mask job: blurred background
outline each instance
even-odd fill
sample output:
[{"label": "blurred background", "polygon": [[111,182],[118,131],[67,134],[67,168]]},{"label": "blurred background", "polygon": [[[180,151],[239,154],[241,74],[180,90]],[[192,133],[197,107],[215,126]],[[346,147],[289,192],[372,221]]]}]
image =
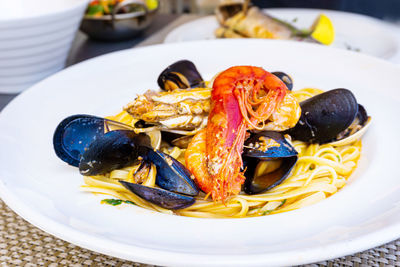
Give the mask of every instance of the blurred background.
[{"label": "blurred background", "polygon": [[[263,8],[287,7],[294,8],[312,8],[337,10],[363,14],[390,21],[400,21],[400,0],[253,0],[252,3]],[[215,8],[221,1],[215,0],[161,0],[160,12],[165,13],[188,13],[209,14],[213,13]]]}]

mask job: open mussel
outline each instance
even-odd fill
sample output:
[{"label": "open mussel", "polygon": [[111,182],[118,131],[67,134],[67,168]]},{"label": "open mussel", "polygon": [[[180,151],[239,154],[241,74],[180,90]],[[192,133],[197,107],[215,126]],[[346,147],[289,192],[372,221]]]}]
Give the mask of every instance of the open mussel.
[{"label": "open mussel", "polygon": [[163,90],[170,91],[177,89],[182,89],[198,87],[205,87],[204,81],[193,62],[186,60],[181,60],[174,63],[169,66],[163,71],[162,71],[157,80],[158,84]]},{"label": "open mussel", "polygon": [[136,161],[139,156],[139,146],[150,146],[150,137],[144,133],[136,134],[135,132],[128,130],[115,130],[106,133],[103,135],[95,139],[85,150],[80,160],[79,170],[82,175],[95,175],[102,174],[131,165]]},{"label": "open mussel", "polygon": [[369,120],[364,108],[358,104],[356,99],[352,92],[347,89],[343,89],[342,88],[328,91],[310,98],[300,103],[302,111],[301,117],[295,127],[286,131],[295,139],[312,143],[317,143],[322,144],[337,141],[346,137],[356,129],[361,129]]},{"label": "open mussel", "polygon": [[243,156],[244,164],[246,168],[245,174],[246,178],[243,189],[246,194],[256,194],[264,192],[273,188],[283,182],[288,176],[297,161],[297,152],[285,138],[281,133],[270,131],[265,131],[254,134],[245,141]]},{"label": "open mussel", "polygon": [[162,188],[171,191],[188,195],[197,195],[199,191],[193,180],[189,171],[180,162],[176,160],[172,157],[162,152],[155,150],[150,147],[141,146],[140,149],[140,155],[145,161],[149,161],[154,164],[157,168],[157,173],[156,184]]},{"label": "open mussel", "polygon": [[56,128],[53,138],[53,143],[54,149],[58,157],[67,163],[78,168],[81,157],[85,151],[86,148],[96,139],[102,136],[107,132],[111,130],[120,129],[124,130],[131,129],[127,125],[117,122],[99,117],[82,114],[67,117]]},{"label": "open mussel", "polygon": [[176,146],[180,148],[181,149],[186,149],[188,146],[193,137],[193,135],[184,135],[171,132],[167,132],[163,131],[162,133],[161,131],[162,139],[162,140],[166,142],[171,146]]},{"label": "open mussel", "polygon": [[329,144],[331,144],[337,146],[341,146],[349,144],[361,138],[361,137],[367,130],[369,126],[371,121],[371,117],[369,116],[368,115],[365,109],[362,105],[358,104],[358,112],[355,119],[354,120],[350,126],[336,136],[335,140]]},{"label": "open mussel", "polygon": [[109,132],[93,141],[85,151],[82,156],[79,166],[80,173],[87,176],[107,173],[113,170],[131,165],[136,161],[141,160],[149,162],[155,165],[157,170],[156,184],[162,188],[171,191],[188,195],[198,195],[198,190],[188,170],[179,162],[172,157],[155,149],[150,146],[150,138],[146,135],[142,133],[137,135],[134,131],[121,130],[117,130]]}]

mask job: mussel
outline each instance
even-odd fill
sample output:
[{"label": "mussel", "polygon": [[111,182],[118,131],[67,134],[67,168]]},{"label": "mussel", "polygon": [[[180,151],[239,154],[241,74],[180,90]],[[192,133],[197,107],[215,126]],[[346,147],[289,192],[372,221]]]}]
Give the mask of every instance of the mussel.
[{"label": "mussel", "polygon": [[176,146],[182,149],[186,149],[193,137],[192,135],[184,135],[171,132],[167,132],[163,131],[162,133],[161,131],[162,139],[162,140],[166,142],[171,146]]},{"label": "mussel", "polygon": [[283,72],[278,71],[276,72],[272,72],[272,74],[274,74],[276,76],[285,83],[286,87],[291,91],[293,88],[293,81],[291,77],[287,74]]},{"label": "mussel", "polygon": [[176,160],[172,157],[164,153],[154,149],[150,147],[143,146],[139,148],[140,154],[144,160],[147,160],[154,164],[157,168],[157,173],[156,184],[162,188],[171,191],[184,194],[193,196],[197,195],[199,191],[193,180],[189,171],[180,162]]},{"label": "mussel", "polygon": [[[157,204],[163,207],[175,209],[195,202],[193,198],[186,196],[181,196],[177,193],[194,196],[199,192],[188,170],[180,163],[173,158],[151,147],[151,141],[149,136],[142,133],[138,134],[129,129],[118,129],[114,130],[111,128],[118,128],[119,123],[106,119],[88,115],[76,115],[67,118],[60,123],[55,132],[54,137],[54,147],[57,155],[64,161],[68,163],[73,162],[75,167],[77,164],[82,175],[94,175],[103,174],[132,164],[136,161],[141,160],[155,165],[157,169],[156,184],[162,188],[151,188],[143,186],[129,186],[123,183],[131,191],[149,201]],[[139,195],[138,191],[142,191]]]},{"label": "mussel", "polygon": [[88,176],[102,174],[131,165],[138,159],[140,146],[150,146],[150,139],[148,135],[142,133],[138,134],[130,130],[115,130],[106,133],[92,141],[88,147],[85,150],[80,160],[79,168],[80,174]]},{"label": "mussel", "polygon": [[369,116],[368,115],[365,109],[362,105],[358,104],[358,111],[356,117],[350,126],[336,136],[335,141],[331,142],[332,145],[341,146],[349,144],[353,142],[358,139],[365,133],[369,126],[371,121],[371,117]]},{"label": "mussel", "polygon": [[53,144],[55,152],[60,159],[73,166],[78,167],[81,157],[86,149],[92,141],[102,136],[108,131],[118,129],[123,130],[127,130],[131,129],[127,125],[117,122],[94,116],[82,114],[66,117],[56,128],[53,138]]},{"label": "mussel", "polygon": [[170,91],[177,89],[182,89],[198,87],[205,87],[204,81],[193,62],[186,60],[181,60],[172,64],[162,71],[157,80],[158,84],[163,90]]},{"label": "mussel", "polygon": [[171,192],[163,189],[148,187],[139,184],[131,183],[124,181],[119,182],[129,190],[135,194],[148,201],[161,207],[168,209],[180,209],[185,208],[194,204],[195,200],[193,197],[186,196]]},{"label": "mussel", "polygon": [[[358,104],[356,99],[350,90],[341,88],[325,92],[310,98],[300,103],[302,111],[301,117],[295,127],[286,132],[295,139],[307,142],[323,144],[340,140],[346,137],[351,133],[355,133],[350,129],[360,129],[365,126],[369,118],[364,108]],[[349,128],[353,123],[357,124]]]},{"label": "mussel", "polygon": [[297,152],[285,138],[284,135],[278,132],[268,131],[264,131],[252,135],[252,136],[245,141],[243,156],[244,165],[247,167],[245,173],[246,179],[243,188],[244,192],[248,194],[256,194],[264,192],[273,188],[283,182],[288,176],[297,161]]}]

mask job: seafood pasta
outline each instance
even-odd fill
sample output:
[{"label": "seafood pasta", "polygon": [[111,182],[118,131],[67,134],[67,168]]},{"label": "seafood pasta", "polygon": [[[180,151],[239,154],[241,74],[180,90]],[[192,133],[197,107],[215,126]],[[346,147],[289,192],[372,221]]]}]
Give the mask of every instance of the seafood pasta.
[{"label": "seafood pasta", "polygon": [[348,178],[356,168],[361,152],[361,137],[371,120],[350,91],[346,89],[334,89],[326,92],[312,88],[290,91],[293,85],[290,76],[280,72],[270,73],[259,67],[247,66],[236,66],[223,71],[211,82],[205,82],[192,62],[184,60],[172,64],[159,75],[158,84],[164,92],[149,91],[127,104],[119,114],[105,118],[83,115],[70,116],[60,123],[54,135],[54,145],[57,155],[66,162],[79,168],[84,180],[83,191],[112,196],[117,199],[107,199],[102,202],[114,204],[129,203],[144,208],[170,214],[207,218],[254,217],[294,210],[320,201],[332,195],[345,185]]}]

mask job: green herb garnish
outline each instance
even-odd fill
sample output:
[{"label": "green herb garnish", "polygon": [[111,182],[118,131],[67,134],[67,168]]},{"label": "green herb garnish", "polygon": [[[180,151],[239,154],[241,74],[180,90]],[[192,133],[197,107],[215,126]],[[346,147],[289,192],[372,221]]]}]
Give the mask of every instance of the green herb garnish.
[{"label": "green herb garnish", "polygon": [[277,208],[279,208],[285,204],[286,200],[285,198]]},{"label": "green herb garnish", "polygon": [[262,215],[266,215],[272,212],[274,210],[267,210],[263,212]]},{"label": "green herb garnish", "polygon": [[120,205],[120,204],[124,203],[128,204],[137,205],[133,202],[128,200],[125,201],[120,199],[103,199],[102,201],[101,199],[101,204],[108,204],[114,206]]},{"label": "green herb garnish", "polygon": [[123,202],[126,202],[124,203],[135,205],[137,205],[133,202],[128,200]]},{"label": "green herb garnish", "polygon": [[118,199],[103,199],[102,201],[101,199],[101,204],[107,204],[115,206],[120,205],[122,202],[122,200]]}]

